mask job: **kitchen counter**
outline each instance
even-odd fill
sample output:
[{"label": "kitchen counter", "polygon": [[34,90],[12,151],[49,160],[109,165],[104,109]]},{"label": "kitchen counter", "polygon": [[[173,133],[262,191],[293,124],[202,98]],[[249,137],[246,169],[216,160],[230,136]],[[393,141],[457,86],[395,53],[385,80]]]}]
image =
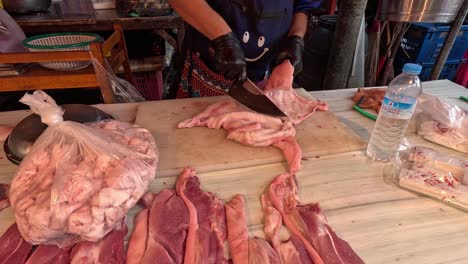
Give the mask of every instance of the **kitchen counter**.
[{"label": "kitchen counter", "polygon": [[[389,166],[368,160],[364,151],[354,151],[325,156],[315,157],[303,162],[303,168],[297,175],[300,188],[300,199],[302,203],[319,202],[331,226],[341,238],[347,241],[366,263],[468,263],[468,214],[426,197],[401,189],[393,184],[387,178]],[[259,196],[274,177],[284,172],[284,165],[279,163],[265,165],[207,172],[198,174],[204,190],[215,192],[222,200],[227,200],[239,192],[247,197],[249,229],[251,235],[264,236]],[[375,122],[364,117],[352,109],[351,97],[355,89],[311,92],[311,95],[330,104],[330,109],[340,120],[351,128],[366,141]],[[468,95],[468,90],[449,81],[443,80],[423,83],[423,91],[443,98],[468,110],[468,103],[457,99],[461,95]],[[134,121],[138,104],[120,104],[97,106],[118,119],[129,122]],[[3,152],[0,152],[0,182],[10,182],[17,168],[6,159]],[[177,175],[166,173],[164,177],[159,177],[151,184],[151,190],[156,192],[164,188],[173,188]],[[408,139],[412,143],[434,148],[442,152],[468,159],[468,156],[436,145],[426,141],[415,135],[409,135]],[[0,112],[0,123],[14,125],[31,111]],[[0,212],[0,235],[13,223],[14,219],[11,208]],[[135,208],[130,211],[127,223],[132,228],[133,217],[139,209]]]}]

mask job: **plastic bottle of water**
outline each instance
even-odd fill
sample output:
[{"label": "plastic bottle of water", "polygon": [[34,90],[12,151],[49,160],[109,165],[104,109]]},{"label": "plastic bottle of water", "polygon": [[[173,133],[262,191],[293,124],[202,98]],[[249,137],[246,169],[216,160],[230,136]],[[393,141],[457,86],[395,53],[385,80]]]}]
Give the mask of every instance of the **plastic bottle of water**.
[{"label": "plastic bottle of water", "polygon": [[375,125],[367,148],[367,155],[372,159],[376,161],[386,162],[394,160],[399,147],[404,137],[412,115],[416,106],[418,98],[422,91],[420,79],[418,77],[422,69],[421,65],[408,63],[403,66],[403,72],[392,80],[388,87]]}]

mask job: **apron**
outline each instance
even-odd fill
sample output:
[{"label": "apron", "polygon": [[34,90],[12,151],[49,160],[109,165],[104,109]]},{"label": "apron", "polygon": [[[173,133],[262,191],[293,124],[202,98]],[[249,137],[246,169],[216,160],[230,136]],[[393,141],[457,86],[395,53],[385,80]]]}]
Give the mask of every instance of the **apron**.
[{"label": "apron", "polygon": [[[260,87],[264,86],[270,69],[270,65],[282,44],[287,38],[287,34],[292,23],[294,0],[212,0],[208,2],[212,8],[220,14],[226,21],[240,41],[247,63],[247,76]],[[177,93],[177,98],[225,95],[232,83],[211,70],[213,63],[213,59],[208,52],[211,41],[193,29],[191,36],[191,44],[184,65]]]}]

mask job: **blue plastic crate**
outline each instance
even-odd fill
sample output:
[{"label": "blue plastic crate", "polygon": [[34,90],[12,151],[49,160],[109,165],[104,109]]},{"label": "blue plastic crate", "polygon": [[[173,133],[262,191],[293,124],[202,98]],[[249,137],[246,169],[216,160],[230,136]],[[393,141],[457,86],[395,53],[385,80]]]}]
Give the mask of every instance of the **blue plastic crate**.
[{"label": "blue plastic crate", "polygon": [[[418,63],[434,63],[436,60],[444,43],[450,27],[448,24],[432,23],[412,23],[412,24],[401,41],[401,45],[397,54],[396,59]],[[461,25],[462,26],[447,60],[451,61],[456,60],[461,60],[463,57],[465,52],[468,48],[468,24]]]},{"label": "blue plastic crate", "polygon": [[[460,66],[468,60],[463,59],[462,60],[458,60],[446,61],[444,66],[439,77],[439,80],[445,79],[449,80],[454,81],[457,73]],[[435,63],[420,63],[422,70],[419,76],[421,81],[428,81]],[[395,62],[394,67],[395,75],[401,74],[403,66],[405,62],[400,60]]]}]

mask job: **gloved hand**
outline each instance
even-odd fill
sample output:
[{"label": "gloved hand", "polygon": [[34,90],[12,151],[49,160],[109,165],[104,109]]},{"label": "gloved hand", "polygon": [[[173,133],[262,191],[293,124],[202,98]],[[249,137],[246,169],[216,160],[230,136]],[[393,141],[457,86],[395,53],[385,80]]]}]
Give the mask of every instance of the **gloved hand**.
[{"label": "gloved hand", "polygon": [[239,41],[234,33],[230,31],[230,33],[220,36],[216,38],[212,41],[212,45],[214,50],[214,70],[219,74],[223,76],[229,80],[239,81],[243,81],[247,78],[246,69],[246,62],[244,54]]},{"label": "gloved hand", "polygon": [[274,66],[281,64],[284,60],[289,59],[289,60],[294,68],[294,76],[301,72],[303,67],[302,62],[302,58],[304,50],[304,42],[303,38],[295,35],[288,37],[288,38],[286,43],[277,56],[274,62]]}]

